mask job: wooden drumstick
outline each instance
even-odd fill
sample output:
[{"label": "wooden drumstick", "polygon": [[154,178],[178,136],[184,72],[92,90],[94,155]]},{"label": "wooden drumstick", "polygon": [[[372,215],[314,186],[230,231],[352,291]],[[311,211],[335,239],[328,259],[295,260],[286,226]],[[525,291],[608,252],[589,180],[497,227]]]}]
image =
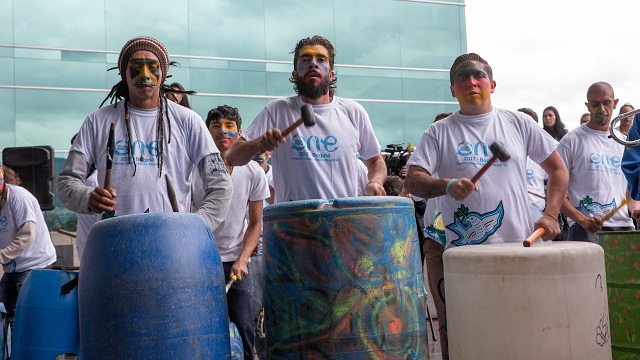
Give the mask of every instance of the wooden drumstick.
[{"label": "wooden drumstick", "polygon": [[546,197],[545,195],[534,191],[530,189],[527,189],[527,192],[532,195],[542,199],[545,199],[546,201]]},{"label": "wooden drumstick", "polygon": [[537,228],[523,243],[524,248],[525,247],[529,247],[532,245],[540,238],[545,235],[545,229],[541,227]]},{"label": "wooden drumstick", "polygon": [[165,174],[166,183],[168,195],[171,205],[173,212],[179,212],[179,207],[177,201],[176,195],[170,180],[168,176]]},{"label": "wooden drumstick", "polygon": [[111,173],[113,161],[115,147],[114,140],[114,135],[115,123],[111,122],[107,145],[107,152],[106,167],[104,184],[104,188],[109,191],[111,188]]},{"label": "wooden drumstick", "polygon": [[618,211],[626,204],[631,200],[629,197],[627,197],[615,208],[611,211],[603,216],[601,219],[603,223],[608,220]]},{"label": "wooden drumstick", "polygon": [[306,103],[301,109],[301,118],[297,120],[286,128],[280,132],[283,137],[285,137],[290,133],[296,128],[303,123],[308,127],[315,125],[315,116],[313,110],[312,105]]}]

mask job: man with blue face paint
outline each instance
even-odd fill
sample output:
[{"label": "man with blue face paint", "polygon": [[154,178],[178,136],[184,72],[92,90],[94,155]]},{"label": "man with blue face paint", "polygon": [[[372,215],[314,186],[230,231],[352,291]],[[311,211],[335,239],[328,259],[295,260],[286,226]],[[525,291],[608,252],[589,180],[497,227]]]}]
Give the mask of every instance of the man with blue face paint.
[{"label": "man with blue face paint", "polygon": [[[335,49],[328,39],[318,35],[299,40],[294,51],[294,69],[290,79],[298,95],[270,102],[260,113],[227,154],[227,162],[232,165],[242,165],[250,162],[254,155],[266,151],[272,151],[272,159],[275,195],[275,203],[294,200],[342,198],[358,196],[359,189],[358,172],[358,154],[363,159],[368,170],[368,180],[364,190],[364,195],[385,195],[383,184],[386,178],[386,167],[380,151],[380,145],[375,135],[368,115],[362,106],[356,102],[335,96],[337,78],[334,71]],[[308,127],[300,126],[284,138],[280,131],[301,117],[301,108],[306,104],[312,104],[316,125]]]},{"label": "man with blue face paint", "polygon": [[637,208],[638,203],[632,200],[613,214],[610,218],[603,222],[601,218],[615,209],[629,194],[627,190],[627,181],[621,168],[621,164],[624,147],[609,137],[609,124],[618,101],[615,97],[613,87],[605,82],[597,82],[588,87],[586,104],[591,116],[588,122],[571,131],[560,140],[558,151],[569,170],[568,198],[564,202],[562,210],[568,217],[569,231],[567,240],[586,241],[599,243],[598,231],[622,231],[635,229],[633,221],[628,214]]},{"label": "man with blue face paint", "polygon": [[[226,280],[236,275],[236,280],[227,293],[227,301],[229,318],[237,327],[243,343],[245,359],[252,360],[256,334],[253,321],[255,312],[253,308],[254,295],[253,272],[251,261],[252,254],[258,246],[262,225],[263,201],[270,196],[269,186],[264,171],[257,162],[252,161],[242,166],[226,165],[231,177],[233,187],[229,212],[218,228],[213,231],[222,262]],[[242,133],[241,126],[242,120],[237,109],[226,104],[210,110],[207,116],[206,125],[224,161],[228,151]],[[204,195],[194,192],[194,201],[200,202]]]}]

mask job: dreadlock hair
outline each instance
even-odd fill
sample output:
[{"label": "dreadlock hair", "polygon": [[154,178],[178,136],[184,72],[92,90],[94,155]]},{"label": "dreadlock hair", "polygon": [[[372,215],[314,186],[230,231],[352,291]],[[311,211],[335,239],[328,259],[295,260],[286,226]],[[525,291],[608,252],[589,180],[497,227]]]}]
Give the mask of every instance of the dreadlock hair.
[{"label": "dreadlock hair", "polygon": [[[314,36],[301,39],[297,43],[294,50],[290,53],[294,53],[293,65],[295,71],[300,50],[304,47],[307,46],[319,45],[324,47],[328,50],[329,56],[329,60],[330,70],[335,72],[334,73],[334,76],[330,84],[329,95],[334,96],[337,86],[337,74],[334,70],[334,67],[336,51],[334,47],[330,41],[326,38],[322,36],[318,35],[314,35]],[[294,90],[298,93],[297,87],[295,84],[295,79],[292,74],[289,80],[293,85]]]},{"label": "dreadlock hair", "polygon": [[145,36],[140,36],[131,39],[123,46],[118,59],[118,66],[107,70],[118,69],[121,77],[120,81],[114,85],[109,93],[103,101],[100,106],[101,107],[110,99],[110,104],[114,104],[114,109],[120,100],[124,99],[124,113],[127,139],[129,143],[128,147],[129,163],[133,162],[134,169],[133,176],[135,176],[137,169],[137,165],[133,153],[133,144],[131,138],[131,131],[130,127],[128,106],[129,100],[129,94],[128,85],[126,81],[126,67],[132,54],[138,51],[147,51],[151,52],[158,58],[162,72],[162,77],[158,80],[160,84],[159,109],[159,116],[156,128],[156,135],[160,142],[157,155],[158,176],[161,177],[164,159],[164,131],[164,117],[167,121],[168,131],[167,147],[171,139],[171,123],[168,111],[168,99],[166,99],[166,92],[177,92],[172,88],[164,84],[164,82],[168,76],[168,67],[178,65],[173,61],[169,61],[169,55],[165,46],[160,42],[153,38]]},{"label": "dreadlock hair", "polygon": [[481,57],[475,53],[469,53],[458,56],[453,63],[450,70],[450,84],[453,86],[455,73],[457,72],[459,66],[463,63],[469,61],[477,61],[483,64],[488,75],[489,76],[489,80],[493,80],[493,76],[492,69],[488,62]]}]

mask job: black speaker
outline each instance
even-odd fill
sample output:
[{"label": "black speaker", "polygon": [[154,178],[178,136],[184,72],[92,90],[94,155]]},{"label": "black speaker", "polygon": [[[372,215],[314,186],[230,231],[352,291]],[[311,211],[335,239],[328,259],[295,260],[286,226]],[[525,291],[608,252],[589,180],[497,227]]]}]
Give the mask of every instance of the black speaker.
[{"label": "black speaker", "polygon": [[33,194],[39,202],[41,210],[45,211],[55,209],[55,203],[54,181],[55,163],[54,149],[50,146],[34,146],[32,147],[16,147],[4,148],[2,152],[3,165],[7,166],[14,170],[19,176],[22,182],[22,186]]}]

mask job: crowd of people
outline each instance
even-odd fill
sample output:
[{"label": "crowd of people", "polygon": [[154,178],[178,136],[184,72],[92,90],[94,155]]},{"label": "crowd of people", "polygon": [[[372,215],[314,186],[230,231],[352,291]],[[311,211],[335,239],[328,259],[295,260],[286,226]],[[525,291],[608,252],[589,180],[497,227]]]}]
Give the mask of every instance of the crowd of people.
[{"label": "crowd of people", "polygon": [[[261,240],[263,208],[271,204],[300,200],[392,195],[410,197],[419,211],[416,222],[430,291],[436,304],[443,359],[448,353],[445,320],[443,253],[451,247],[523,241],[536,228],[544,228],[543,240],[569,240],[598,242],[597,231],[631,231],[640,213],[639,203],[632,199],[612,216],[606,216],[628,197],[639,198],[640,155],[632,149],[627,150],[609,137],[609,125],[618,103],[611,84],[597,81],[586,90],[586,112],[579,127],[568,132],[555,106],[545,107],[540,127],[537,113],[528,107],[512,110],[494,107],[491,98],[497,87],[490,64],[476,53],[464,54],[455,59],[450,70],[450,92],[460,105],[456,112],[439,114],[423,133],[399,176],[388,176],[385,160],[368,114],[359,103],[336,95],[335,49],[330,41],[321,35],[303,38],[295,46],[290,80],[297,95],[270,101],[244,131],[239,109],[225,104],[213,106],[204,120],[190,107],[187,90],[179,83],[165,84],[171,63],[167,49],[157,39],[141,36],[127,41],[117,58],[120,79],[99,108],[88,115],[72,141],[67,161],[58,178],[58,194],[64,206],[78,214],[78,250],[81,255],[88,228],[104,214],[118,215],[173,211],[163,177],[172,178],[180,212],[194,212],[203,218],[215,236],[226,279],[236,279],[227,294],[229,318],[239,328],[246,359],[266,358],[264,332],[261,327],[264,260]],[[0,168],[0,214],[10,222],[2,221],[0,258],[5,273],[0,284],[0,300],[10,307],[30,269],[49,266],[55,261],[55,252],[35,198],[18,186],[9,168]],[[305,105],[312,105],[315,126],[299,126],[287,135],[282,130],[300,118]],[[510,154],[509,161],[497,161],[478,178],[478,172],[492,156],[493,144],[498,144]],[[623,119],[618,130],[625,138],[636,139],[640,136],[632,117]],[[118,148],[112,159],[107,151],[111,123]],[[112,180],[108,186],[104,181],[109,160]],[[634,108],[628,102],[619,108],[620,115]],[[89,220],[81,232],[80,218]]]}]

